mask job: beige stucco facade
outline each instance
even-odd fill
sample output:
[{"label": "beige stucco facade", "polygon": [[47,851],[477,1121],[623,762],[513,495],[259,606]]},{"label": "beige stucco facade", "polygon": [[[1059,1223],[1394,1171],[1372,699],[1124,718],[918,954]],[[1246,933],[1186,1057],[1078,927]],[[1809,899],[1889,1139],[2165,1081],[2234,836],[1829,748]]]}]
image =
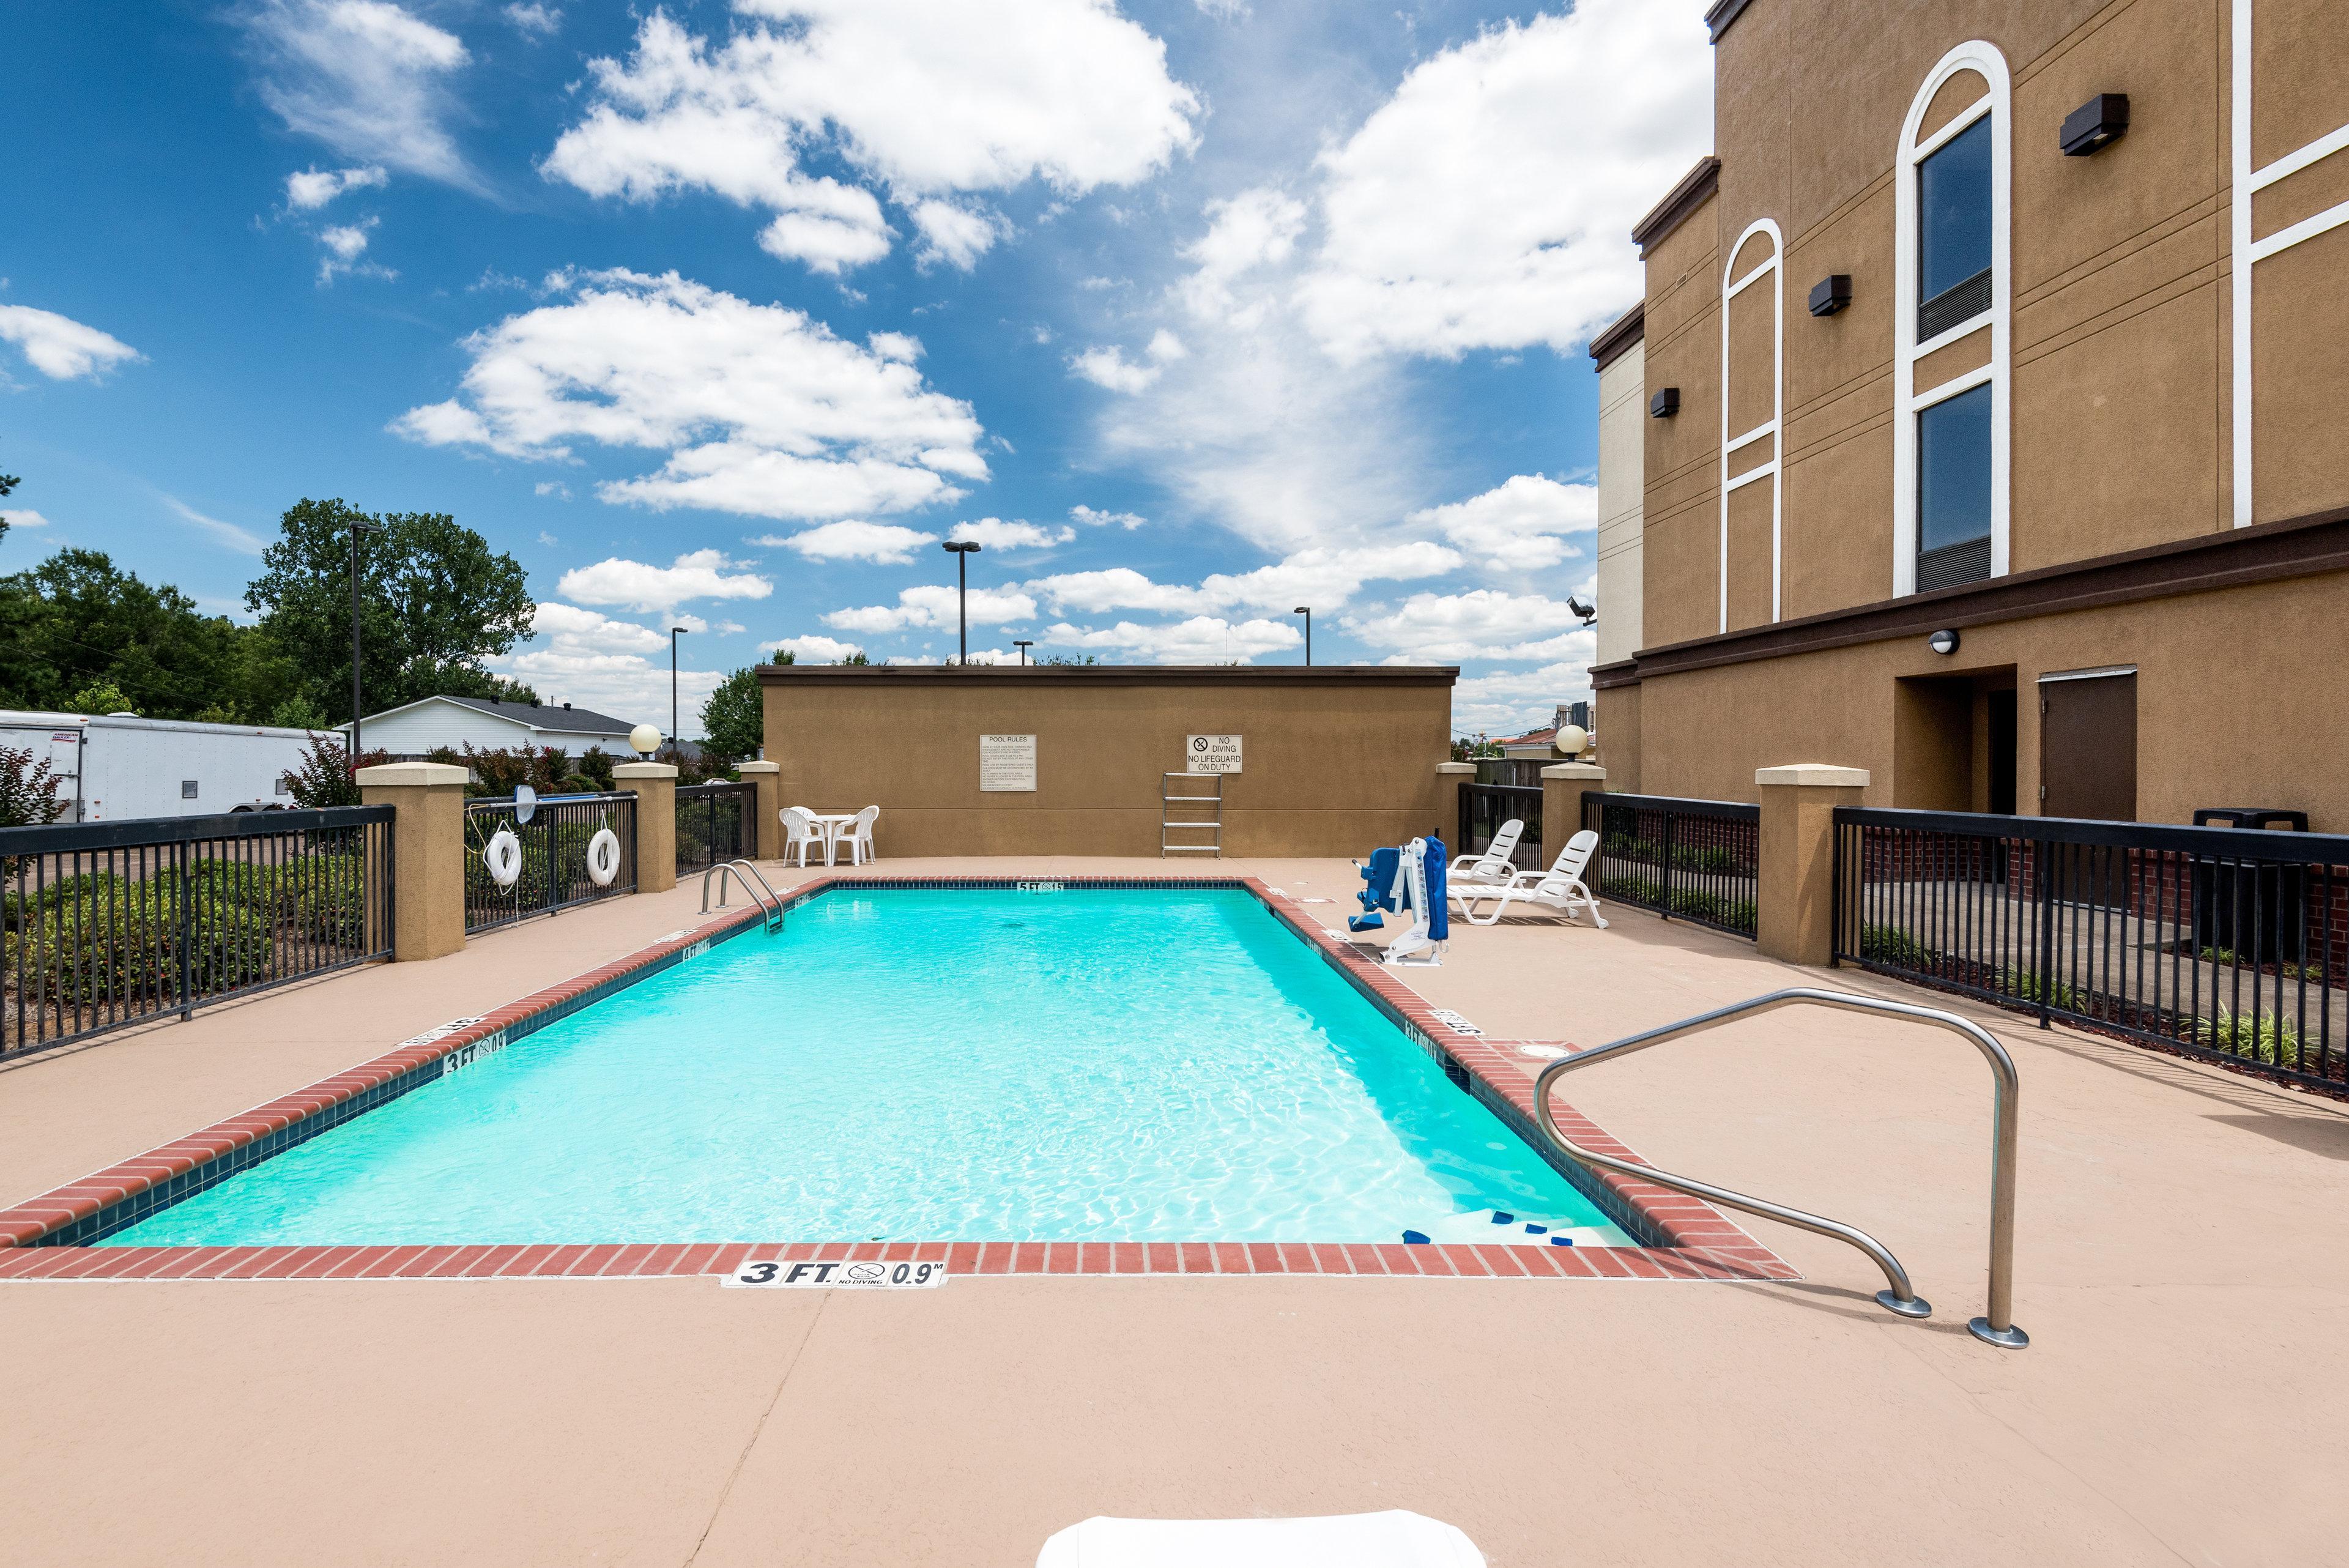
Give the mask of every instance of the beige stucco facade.
[{"label": "beige stucco facade", "polygon": [[[2349,831],[2349,726],[2320,698],[2349,656],[2349,471],[2335,428],[2349,390],[2349,151],[2323,151],[2349,114],[2349,34],[2321,0],[1968,0],[1893,12],[1857,0],[1754,0],[1714,5],[1717,169],[1700,168],[1638,231],[1646,261],[1644,391],[1678,389],[1679,412],[1643,421],[1640,644],[1593,670],[1616,788],[1752,800],[1754,771],[1798,753],[1868,770],[1869,805],[1993,810],[1986,714],[1996,692],[2016,705],[1996,763],[2025,815],[2051,773],[2095,763],[2042,751],[2040,677],[2097,668],[2135,675],[2137,816],[2178,822],[2202,805],[2301,807],[2319,830]],[[1917,264],[1901,204],[1936,132],[1973,114],[1998,126],[2003,171],[1995,282],[1978,324],[1920,341],[1901,328]],[[1971,377],[1998,391],[1995,564],[1988,579],[1919,592],[1910,420]],[[2064,155],[2059,126],[2097,94],[2127,94],[2127,130],[2088,156]],[[1815,317],[1805,306],[1815,284],[1847,276],[1848,306]],[[2248,39],[2248,136],[2235,116],[2237,36]],[[2237,343],[2238,296],[2249,276],[2248,340]],[[1927,637],[1957,630],[1957,651],[1935,654]]]},{"label": "beige stucco facade", "polygon": [[[1457,788],[1437,771],[1448,760],[1454,669],[1360,667],[761,667],[768,759],[780,763],[781,801],[829,814],[880,805],[874,845],[880,856],[1043,854],[1158,856],[1165,772],[1185,770],[1186,736],[1240,735],[1241,773],[1222,776],[1222,851],[1226,855],[1353,856],[1418,835],[1453,832]],[[981,735],[1034,736],[1034,790],[982,790]],[[1175,816],[1206,816],[1208,809],[1191,805]],[[1193,832],[1177,842],[1207,842]]]}]

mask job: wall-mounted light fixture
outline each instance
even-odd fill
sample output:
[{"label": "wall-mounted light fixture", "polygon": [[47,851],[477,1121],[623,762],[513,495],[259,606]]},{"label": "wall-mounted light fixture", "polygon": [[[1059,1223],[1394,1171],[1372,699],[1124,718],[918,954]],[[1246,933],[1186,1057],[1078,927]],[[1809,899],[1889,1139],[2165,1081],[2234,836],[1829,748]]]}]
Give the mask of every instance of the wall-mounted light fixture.
[{"label": "wall-mounted light fixture", "polygon": [[1815,317],[1827,317],[1841,311],[1850,304],[1852,295],[1850,275],[1838,274],[1830,275],[1815,285],[1808,296],[1808,312]]},{"label": "wall-mounted light fixture", "polygon": [[1680,389],[1676,387],[1667,387],[1661,389],[1651,397],[1649,406],[1649,411],[1651,418],[1671,418],[1678,412],[1680,406]]},{"label": "wall-mounted light fixture", "polygon": [[2064,156],[2090,156],[2127,133],[2130,121],[2129,99],[2126,94],[2098,94],[2065,117],[2060,130],[2060,149]]},{"label": "wall-mounted light fixture", "polygon": [[1928,638],[1928,646],[1934,653],[1943,656],[1953,654],[1960,645],[1960,634],[1955,629],[1942,629],[1932,632]]}]

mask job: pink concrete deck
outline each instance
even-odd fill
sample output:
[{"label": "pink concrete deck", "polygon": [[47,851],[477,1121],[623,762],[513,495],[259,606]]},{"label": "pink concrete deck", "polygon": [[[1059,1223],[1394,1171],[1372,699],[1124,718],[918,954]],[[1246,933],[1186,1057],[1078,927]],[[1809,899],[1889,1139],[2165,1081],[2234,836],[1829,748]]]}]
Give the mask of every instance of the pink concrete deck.
[{"label": "pink concrete deck", "polygon": [[[593,1278],[419,1279],[388,1260],[375,1277],[0,1286],[11,1557],[26,1561],[1026,1563],[1050,1532],[1094,1512],[1224,1516],[1412,1507],[1462,1525],[1495,1563],[1835,1562],[1890,1550],[1920,1561],[2315,1563],[2342,1556],[2334,1482],[2349,1449],[2335,1407],[2349,1121],[2339,1107],[2186,1064],[1983,1012],[2015,1053],[2023,1078],[2019,1315],[2034,1348],[2002,1355],[1962,1332],[1981,1296],[1988,1093],[1971,1052],[1841,1017],[1782,1013],[1572,1079],[1577,1106],[1657,1162],[1846,1217],[1886,1237],[1940,1309],[1929,1324],[1897,1323],[1867,1302],[1878,1281],[1857,1253],[1795,1232],[1763,1236],[1808,1276],[1803,1283],[1677,1287],[1388,1277],[975,1277],[908,1296],[723,1291],[709,1277],[623,1277],[661,1261],[616,1249]],[[694,923],[684,889],[530,923],[429,966],[373,969],[0,1069],[0,1202],[29,1198],[342,1072],[452,1016],[486,1012]],[[1486,1040],[1599,1039],[1803,978],[1736,943],[1624,910],[1606,933],[1533,919],[1462,934],[1445,968],[1406,977],[1427,1003],[1465,1012]],[[1352,878],[1342,863],[1228,866],[1325,904],[1303,909],[1334,924]],[[876,867],[1032,875],[1161,867],[1033,861]],[[1827,983],[1915,995],[1847,973]]]}]

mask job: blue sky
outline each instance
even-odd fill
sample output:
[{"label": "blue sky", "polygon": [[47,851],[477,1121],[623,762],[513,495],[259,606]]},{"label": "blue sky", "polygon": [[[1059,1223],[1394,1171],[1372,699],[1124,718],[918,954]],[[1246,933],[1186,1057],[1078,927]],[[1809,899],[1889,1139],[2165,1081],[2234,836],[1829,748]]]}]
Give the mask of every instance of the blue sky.
[{"label": "blue sky", "polygon": [[124,7],[12,7],[7,221],[0,251],[0,470],[22,474],[0,570],[73,544],[234,611],[281,510],[304,495],[455,514],[529,567],[540,634],[500,665],[554,699],[647,717],[667,700],[667,627],[683,624],[688,698],[781,644],[803,659],[950,657],[956,636],[948,535],[974,536],[972,648],[1170,662],[1300,658],[1294,605],[1312,605],[1316,660],[1460,663],[1457,728],[1510,730],[1586,691],[1591,642],[1564,602],[1591,596],[1595,381],[1582,344],[1640,292],[1628,227],[1710,143],[1710,68],[1697,1],[1586,0],[1576,9],[1179,0],[706,0],[652,8],[488,0],[151,0]]}]

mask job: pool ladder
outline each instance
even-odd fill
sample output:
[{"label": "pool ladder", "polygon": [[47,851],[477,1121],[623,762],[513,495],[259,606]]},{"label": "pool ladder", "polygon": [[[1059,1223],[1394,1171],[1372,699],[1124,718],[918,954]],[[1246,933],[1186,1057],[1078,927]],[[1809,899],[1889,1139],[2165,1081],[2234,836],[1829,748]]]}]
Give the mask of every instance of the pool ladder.
[{"label": "pool ladder", "polygon": [[764,930],[771,935],[784,929],[786,905],[753,864],[745,859],[738,858],[713,865],[705,871],[702,888],[701,913],[709,913],[710,909],[709,893],[711,877],[719,877],[718,908],[725,909],[730,882],[738,878],[764,912]]},{"label": "pool ladder", "polygon": [[1920,1319],[1930,1315],[1930,1304],[1915,1293],[1904,1267],[1882,1243],[1856,1227],[1581,1147],[1558,1131],[1548,1100],[1552,1083],[1565,1074],[1713,1028],[1744,1016],[1799,1004],[1886,1014],[1949,1030],[1969,1039],[1990,1063],[1994,1084],[1988,1298],[1985,1313],[1967,1324],[1975,1337],[2000,1348],[2026,1348],[2029,1336],[2012,1322],[2012,1281],[2019,1080],[2013,1060],[2002,1045],[1984,1030],[1952,1012],[1889,1000],[1807,988],[1791,988],[1752,998],[1561,1058],[1541,1071],[1534,1089],[1539,1127],[1560,1150],[1585,1166],[1611,1171],[1843,1241],[1868,1254],[1886,1274],[1889,1289],[1877,1293],[1878,1303],[1899,1315]]},{"label": "pool ladder", "polygon": [[[1196,774],[1186,772],[1166,772],[1162,776],[1162,858],[1175,853],[1206,853],[1220,858],[1220,840],[1223,774]],[[1171,815],[1173,806],[1183,802],[1212,808],[1213,815],[1205,819],[1177,820]],[[1212,841],[1206,844],[1173,842],[1172,832],[1185,830],[1207,832]],[[1212,781],[1216,790],[1213,794],[1174,794],[1178,779],[1192,786]]]}]

